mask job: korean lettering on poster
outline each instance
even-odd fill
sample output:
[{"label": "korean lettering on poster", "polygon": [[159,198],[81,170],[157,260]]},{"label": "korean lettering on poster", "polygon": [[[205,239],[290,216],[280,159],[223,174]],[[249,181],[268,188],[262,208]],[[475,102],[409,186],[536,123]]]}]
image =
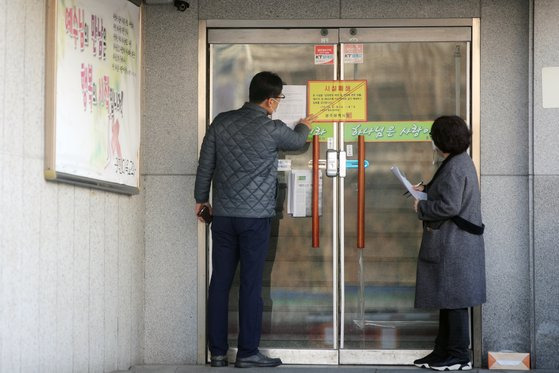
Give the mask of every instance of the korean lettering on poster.
[{"label": "korean lettering on poster", "polygon": [[307,112],[317,115],[316,122],[330,122],[334,121],[355,122],[367,120],[367,80],[345,80],[341,81],[334,80],[330,81],[307,81]]},{"label": "korean lettering on poster", "polygon": [[83,177],[136,187],[139,181],[140,132],[140,8],[126,0],[56,0],[56,6],[56,115],[56,171]]}]

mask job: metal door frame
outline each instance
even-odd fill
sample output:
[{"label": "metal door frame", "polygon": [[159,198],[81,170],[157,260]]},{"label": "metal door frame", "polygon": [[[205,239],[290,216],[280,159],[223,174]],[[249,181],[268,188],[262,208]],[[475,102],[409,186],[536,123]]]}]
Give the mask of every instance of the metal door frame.
[{"label": "metal door frame", "polygon": [[[337,50],[339,43],[339,28],[323,28],[319,27],[286,29],[281,27],[255,28],[243,21],[243,26],[236,28],[204,28],[204,35],[204,59],[199,61],[201,66],[206,66],[204,83],[199,84],[199,90],[204,89],[204,96],[205,105],[203,110],[199,112],[199,149],[203,138],[209,117],[212,112],[212,96],[208,89],[211,85],[213,60],[212,49],[212,44],[295,44],[316,45],[321,44],[334,45],[335,57],[331,79],[335,80],[339,78],[339,67]],[[338,329],[339,303],[337,296],[339,292],[338,249],[338,200],[339,196],[337,178],[332,178],[332,234],[331,238],[332,246],[332,273],[335,274],[332,279],[332,331],[333,347],[329,349],[294,349],[260,348],[262,352],[275,356],[281,355],[282,361],[288,364],[307,364],[312,360],[313,364],[332,365],[339,365]],[[204,258],[204,263],[198,262],[200,274],[202,270],[206,277],[199,284],[199,291],[206,295],[206,286],[207,280],[211,275],[211,269],[209,261],[211,254],[210,238],[204,226],[203,236],[199,236],[199,258]],[[203,345],[199,340],[199,362],[207,363],[207,357],[201,355],[200,350],[206,354],[205,334]],[[336,150],[338,142],[338,124],[334,122],[334,131],[333,142]],[[233,361],[236,353],[236,348],[230,348],[228,352],[229,361]],[[206,330],[204,313],[204,324],[199,323],[199,330]],[[282,37],[278,39],[278,28],[281,32]],[[328,31],[325,35],[321,35],[322,30]],[[205,297],[203,301],[204,307],[206,302]],[[206,241],[202,249],[200,246]]]},{"label": "metal door frame", "polygon": [[[446,26],[418,27],[410,27],[388,28],[384,27],[366,28],[357,27],[347,28],[340,28],[340,43],[341,55],[344,55],[344,45],[356,43],[363,44],[384,43],[443,42],[467,42],[466,91],[466,123],[470,123],[470,98],[471,94],[470,87],[473,77],[470,67],[473,37],[473,26],[467,27],[463,26],[453,27]],[[410,362],[431,352],[431,350],[380,349],[374,350],[350,349],[344,348],[345,290],[341,279],[340,291],[340,307],[340,356],[339,360],[340,364],[366,364],[373,360],[375,364],[388,365],[394,364],[394,361],[405,361]],[[340,256],[342,260],[340,264],[340,278],[344,279],[345,255],[345,242],[344,229],[341,227],[339,238]],[[344,225],[344,199],[340,197],[339,218],[340,225]],[[343,149],[345,141],[343,137],[343,131],[340,126],[338,148]],[[344,180],[340,177],[339,182],[340,195],[344,195]],[[345,78],[344,64],[341,60],[340,80]]]},{"label": "metal door frame", "polygon": [[[473,132],[471,153],[479,178],[480,174],[480,18],[452,18],[448,19],[352,19],[300,20],[199,20],[198,60],[198,153],[206,130],[209,103],[207,91],[209,84],[208,53],[208,31],[212,28],[213,35],[217,35],[244,37],[241,29],[259,29],[261,35],[265,35],[265,29],[282,29],[288,39],[282,39],[282,43],[290,43],[289,40],[296,41],[296,36],[314,29],[331,28],[370,28],[369,32],[373,35],[377,32],[376,28],[391,28],[400,29],[401,36],[407,35],[411,38],[417,38],[426,29],[455,27],[457,35],[463,35],[465,27],[471,30],[470,70],[471,88],[468,107],[471,111],[471,127]],[[412,350],[342,350],[335,341],[335,348],[330,350],[295,350],[261,349],[273,355],[280,351],[286,357],[285,362],[295,364],[307,364],[311,361],[316,364],[368,364],[374,355],[375,364],[391,365],[396,360],[412,361],[415,357],[430,351]],[[206,296],[209,273],[207,268],[209,237],[205,224],[198,222],[198,334],[198,347],[197,362],[204,365],[207,361],[206,320]],[[481,307],[474,307],[472,319],[473,336],[472,343],[474,366],[481,366]],[[336,226],[334,221],[333,231],[333,265],[336,270],[337,260],[343,253],[343,239],[340,234],[336,239]],[[334,327],[338,329],[341,301],[337,298],[338,288],[334,293]],[[334,190],[338,188],[338,194],[334,193],[334,199],[343,192],[343,180],[333,180]],[[343,202],[340,197],[340,208],[333,213],[334,220],[343,210]],[[338,231],[343,232],[343,218],[337,227]],[[271,44],[277,38],[269,38],[266,42]],[[340,341],[340,334],[337,330],[334,334]],[[446,33],[436,33],[440,39]],[[258,42],[249,38],[245,41]],[[335,277],[334,286],[339,283]],[[334,210],[338,206],[334,200]],[[336,44],[343,42],[337,39]],[[340,146],[336,140],[336,147]],[[319,39],[316,44],[321,44]]]}]

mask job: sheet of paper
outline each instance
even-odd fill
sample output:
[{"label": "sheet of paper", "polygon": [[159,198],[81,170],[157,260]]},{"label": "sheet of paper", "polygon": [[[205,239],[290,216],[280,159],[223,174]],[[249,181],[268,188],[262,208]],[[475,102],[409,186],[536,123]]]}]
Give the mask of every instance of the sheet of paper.
[{"label": "sheet of paper", "polygon": [[278,159],[278,166],[277,171],[290,171],[291,169],[292,161],[289,159]]},{"label": "sheet of paper", "polygon": [[277,119],[281,120],[293,129],[301,118],[306,118],[306,85],[284,85],[282,92],[286,98],[280,101],[280,103],[276,112],[272,114],[272,119]]},{"label": "sheet of paper", "polygon": [[427,200],[427,194],[423,192],[416,191],[413,187],[412,185],[403,174],[402,174],[397,166],[393,166],[392,165],[391,170],[396,177],[406,188],[411,195],[415,198],[419,200]]}]

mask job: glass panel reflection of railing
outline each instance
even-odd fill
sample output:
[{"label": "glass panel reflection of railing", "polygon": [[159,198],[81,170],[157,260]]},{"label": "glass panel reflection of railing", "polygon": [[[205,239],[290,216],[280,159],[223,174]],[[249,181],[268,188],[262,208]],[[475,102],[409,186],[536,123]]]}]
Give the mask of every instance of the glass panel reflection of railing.
[{"label": "glass panel reflection of railing", "polygon": [[[264,287],[263,292],[264,307],[262,327],[261,347],[294,348],[333,348],[332,322],[332,301],[331,286],[322,286],[317,285],[311,289],[303,289],[295,287]],[[235,342],[237,333],[237,311],[233,304],[237,301],[232,299],[230,303],[230,323],[229,332],[232,346]]]},{"label": "glass panel reflection of railing", "polygon": [[346,301],[348,306],[344,321],[346,326],[345,341],[345,348],[352,349],[430,349],[438,328],[438,314],[427,311],[416,310],[410,307],[410,299],[413,300],[414,286],[365,286],[365,304],[367,305],[363,314],[357,311],[358,294],[359,290],[357,285],[346,286]]}]

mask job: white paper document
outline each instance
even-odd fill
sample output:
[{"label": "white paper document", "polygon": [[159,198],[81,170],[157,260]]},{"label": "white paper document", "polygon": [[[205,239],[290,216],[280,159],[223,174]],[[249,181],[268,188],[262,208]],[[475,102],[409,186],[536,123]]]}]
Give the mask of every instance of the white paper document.
[{"label": "white paper document", "polygon": [[306,85],[284,85],[282,91],[285,96],[285,99],[281,100],[275,113],[272,114],[272,119],[277,119],[281,120],[293,129],[301,118],[306,118],[306,106],[307,102],[306,97]]},{"label": "white paper document", "polygon": [[419,200],[427,200],[427,194],[423,192],[416,191],[406,177],[402,175],[402,174],[397,166],[393,166],[392,165],[391,170],[396,177],[406,188],[411,195],[415,198]]}]

